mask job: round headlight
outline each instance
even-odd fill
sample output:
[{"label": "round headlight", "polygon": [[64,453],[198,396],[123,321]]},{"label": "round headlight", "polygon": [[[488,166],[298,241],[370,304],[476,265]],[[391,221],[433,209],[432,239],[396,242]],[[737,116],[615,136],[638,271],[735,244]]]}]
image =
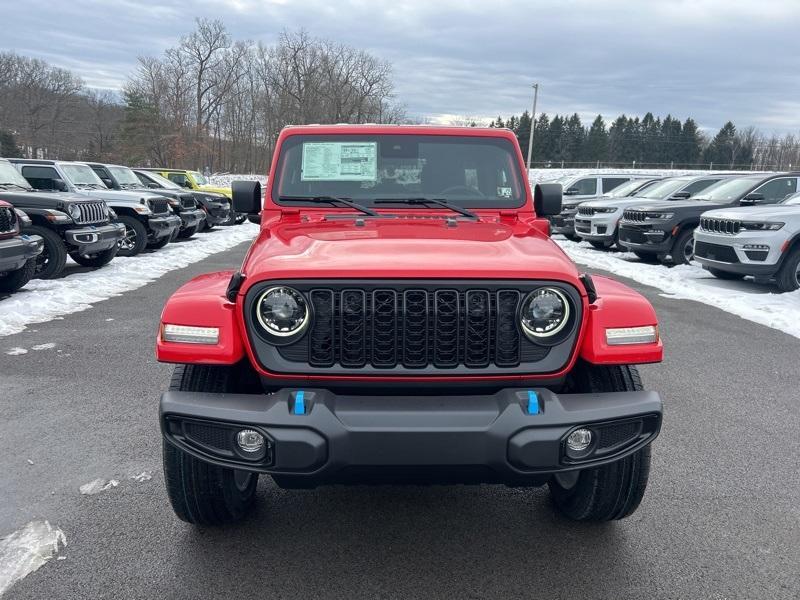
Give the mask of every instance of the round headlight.
[{"label": "round headlight", "polygon": [[548,338],[560,332],[567,324],[570,314],[570,305],[564,293],[557,289],[545,287],[536,290],[527,296],[522,306],[521,315],[521,324],[524,331],[530,338]]},{"label": "round headlight", "polygon": [[71,217],[75,220],[81,219],[81,213],[80,206],[76,204],[71,204],[68,208],[68,212]]},{"label": "round headlight", "polygon": [[258,321],[269,334],[282,337],[296,335],[305,329],[309,321],[309,313],[308,306],[304,298],[298,291],[288,287],[279,286],[270,288],[261,294],[256,305],[256,312]]}]

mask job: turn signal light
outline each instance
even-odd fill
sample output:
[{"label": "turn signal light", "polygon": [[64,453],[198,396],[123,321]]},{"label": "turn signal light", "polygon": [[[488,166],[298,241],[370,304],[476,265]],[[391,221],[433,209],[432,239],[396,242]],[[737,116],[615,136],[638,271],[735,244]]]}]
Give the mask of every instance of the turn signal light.
[{"label": "turn signal light", "polygon": [[606,341],[608,345],[650,344],[658,342],[659,338],[658,326],[642,326],[638,327],[616,328],[610,328],[606,329]]},{"label": "turn signal light", "polygon": [[201,327],[167,324],[162,325],[162,340],[168,342],[216,345],[219,341],[219,328],[213,327]]}]

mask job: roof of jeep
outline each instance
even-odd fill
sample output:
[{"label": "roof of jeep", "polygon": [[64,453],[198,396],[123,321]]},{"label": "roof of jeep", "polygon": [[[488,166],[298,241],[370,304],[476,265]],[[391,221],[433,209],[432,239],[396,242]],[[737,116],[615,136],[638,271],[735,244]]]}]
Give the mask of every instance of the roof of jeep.
[{"label": "roof of jeep", "polygon": [[283,128],[281,136],[303,134],[328,135],[434,135],[461,137],[492,137],[515,138],[515,134],[510,130],[506,128],[472,127],[432,125],[418,125],[352,124],[339,124],[331,125],[314,124],[310,125],[290,125]]}]

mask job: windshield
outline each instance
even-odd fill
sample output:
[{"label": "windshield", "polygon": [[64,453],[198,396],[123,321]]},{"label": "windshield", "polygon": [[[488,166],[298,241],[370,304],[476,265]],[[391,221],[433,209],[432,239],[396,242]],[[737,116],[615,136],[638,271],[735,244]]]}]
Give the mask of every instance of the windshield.
[{"label": "windshield", "polygon": [[4,161],[0,161],[0,185],[7,184],[11,184],[22,187],[26,189],[32,189],[30,185],[20,173],[16,169],[12,164]]},{"label": "windshield", "polygon": [[184,190],[181,186],[166,178],[157,173],[149,172],[145,173],[140,173],[139,175],[147,180],[153,181],[159,185],[163,188],[171,189]]},{"label": "windshield", "polygon": [[98,185],[105,189],[105,185],[96,173],[87,165],[73,164],[61,164],[60,167],[69,180],[76,186],[87,185]]},{"label": "windshield", "polygon": [[190,174],[195,181],[199,185],[209,185],[210,182],[199,172],[195,171],[191,171]]},{"label": "windshield", "polygon": [[647,185],[641,180],[632,180],[618,186],[614,189],[606,194],[604,196],[611,198],[620,198],[628,196],[629,194],[638,189]]},{"label": "windshield", "polygon": [[649,187],[644,191],[635,195],[636,198],[659,199],[664,199],[670,197],[672,194],[677,192],[687,185],[690,181],[683,179],[673,179],[671,180],[666,180],[655,184]]},{"label": "windshield", "polygon": [[752,178],[735,178],[725,180],[705,190],[694,198],[698,200],[708,200],[720,202],[729,202],[738,199],[747,192],[760,181]]},{"label": "windshield", "polygon": [[464,207],[518,207],[524,204],[526,197],[519,166],[513,145],[507,139],[496,137],[409,135],[390,135],[365,135],[299,135],[290,137],[283,143],[277,169],[279,180],[273,187],[273,201],[281,205],[280,197],[301,197],[335,196],[348,198],[370,206],[375,199],[405,199],[422,197],[440,199]]},{"label": "windshield", "polygon": [[138,187],[142,185],[140,181],[133,171],[127,167],[113,166],[108,166],[107,169],[114,177],[120,185],[134,185]]}]

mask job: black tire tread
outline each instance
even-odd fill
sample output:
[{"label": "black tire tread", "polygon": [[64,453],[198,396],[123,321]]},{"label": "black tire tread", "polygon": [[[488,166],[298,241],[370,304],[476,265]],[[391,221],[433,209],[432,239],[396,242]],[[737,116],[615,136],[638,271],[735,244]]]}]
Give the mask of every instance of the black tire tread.
[{"label": "black tire tread", "polygon": [[33,277],[35,273],[36,260],[33,258],[28,260],[21,268],[6,274],[0,277],[0,293],[12,293],[17,291],[26,285]]},{"label": "black tire tread", "polygon": [[122,223],[127,227],[133,228],[137,233],[136,244],[132,250],[127,250],[120,248],[119,255],[131,257],[140,254],[145,248],[147,244],[147,230],[140,220],[135,217],[128,215],[119,215],[117,221]]},{"label": "black tire tread", "polygon": [[56,277],[62,273],[66,265],[67,251],[64,242],[58,234],[46,227],[35,225],[25,228],[24,233],[42,236],[45,247],[43,251],[49,252],[49,259],[50,263],[44,272],[36,275],[37,278],[44,279],[51,279]]},{"label": "black tire tread", "polygon": [[785,259],[776,277],[776,285],[784,292],[789,292],[798,289],[798,285],[795,279],[795,270],[800,259],[800,247],[795,247]]},{"label": "black tire tread", "polygon": [[112,261],[118,253],[118,245],[112,248],[98,253],[91,257],[82,256],[76,252],[70,252],[70,257],[77,263],[83,266],[97,268],[104,266]]}]

